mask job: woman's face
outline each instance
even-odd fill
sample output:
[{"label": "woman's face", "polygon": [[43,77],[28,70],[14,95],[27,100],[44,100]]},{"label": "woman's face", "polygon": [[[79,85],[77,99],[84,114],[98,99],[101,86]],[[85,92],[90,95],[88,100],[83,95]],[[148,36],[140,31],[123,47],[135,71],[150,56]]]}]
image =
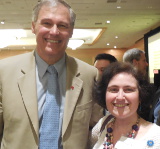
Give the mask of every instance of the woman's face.
[{"label": "woman's face", "polygon": [[117,118],[124,118],[132,116],[138,113],[137,112],[137,111],[139,103],[139,92],[137,82],[137,80],[130,74],[122,72],[114,76],[110,81],[107,88],[106,93],[106,105],[109,112]]}]

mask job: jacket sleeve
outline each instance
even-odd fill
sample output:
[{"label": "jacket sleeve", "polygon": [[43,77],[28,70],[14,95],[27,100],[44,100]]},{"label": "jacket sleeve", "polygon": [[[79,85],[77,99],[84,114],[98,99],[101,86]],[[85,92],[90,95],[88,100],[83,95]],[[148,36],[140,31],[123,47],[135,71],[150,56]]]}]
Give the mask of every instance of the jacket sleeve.
[{"label": "jacket sleeve", "polygon": [[93,128],[89,133],[89,140],[88,145],[88,149],[92,149],[94,145],[95,145],[98,140],[99,134],[100,136],[100,126],[101,120],[99,120],[99,121]]},{"label": "jacket sleeve", "polygon": [[[0,146],[1,146],[2,136],[3,136],[3,109],[2,109],[2,89],[0,84]],[[1,148],[1,147],[0,148]]]},{"label": "jacket sleeve", "polygon": [[[92,113],[91,118],[90,125],[90,129],[92,129],[95,125],[104,115],[104,108],[103,108],[99,105],[93,101]],[[97,73],[94,81],[96,81],[97,82],[101,77],[97,69]]]}]

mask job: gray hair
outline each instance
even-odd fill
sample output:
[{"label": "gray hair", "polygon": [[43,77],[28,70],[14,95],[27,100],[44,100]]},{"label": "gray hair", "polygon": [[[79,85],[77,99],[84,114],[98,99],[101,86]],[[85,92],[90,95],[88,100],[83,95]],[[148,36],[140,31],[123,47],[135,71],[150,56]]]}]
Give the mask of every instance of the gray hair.
[{"label": "gray hair", "polygon": [[140,60],[141,56],[142,53],[146,53],[145,52],[136,48],[132,48],[134,49],[130,49],[125,52],[123,56],[123,62],[128,62],[132,64],[134,59],[138,60],[136,61]]},{"label": "gray hair", "polygon": [[38,18],[39,12],[41,10],[42,6],[56,7],[57,6],[60,4],[66,7],[67,8],[68,8],[70,14],[71,24],[73,26],[75,25],[76,15],[73,10],[69,4],[62,0],[41,0],[41,2],[40,0],[34,8],[33,7],[32,16],[32,21],[35,22],[36,22]]}]

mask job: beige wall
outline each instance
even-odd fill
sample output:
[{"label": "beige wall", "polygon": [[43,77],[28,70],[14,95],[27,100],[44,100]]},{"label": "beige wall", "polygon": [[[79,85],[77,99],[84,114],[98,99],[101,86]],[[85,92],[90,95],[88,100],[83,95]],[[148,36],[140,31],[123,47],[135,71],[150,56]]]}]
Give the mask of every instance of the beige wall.
[{"label": "beige wall", "polygon": [[[68,55],[75,57],[92,65],[93,65],[95,56],[100,53],[107,53],[113,55],[118,59],[116,60],[122,61],[122,58],[125,51],[131,48],[135,48],[134,47],[138,48],[142,50],[144,50],[144,41],[143,39],[139,41],[132,46],[127,49],[81,49],[81,50],[79,49],[75,50],[67,49],[66,51]],[[30,52],[32,50],[1,50],[0,53],[0,59],[1,59],[12,56],[24,53]]]},{"label": "beige wall", "polygon": [[144,51],[144,39],[142,39],[138,41],[132,46],[129,48],[137,48]]},{"label": "beige wall", "polygon": [[32,50],[1,50],[0,53],[0,59],[7,58],[8,57],[17,55],[29,52]]},{"label": "beige wall", "polygon": [[80,59],[92,65],[93,65],[95,56],[98,54],[103,53],[107,53],[112,55],[116,57],[118,61],[122,61],[122,58],[125,51],[132,48],[138,48],[142,50],[144,50],[144,40],[142,39],[138,41],[134,44],[134,45],[128,48],[118,49],[84,49],[78,50],[80,49],[74,50],[67,50],[67,53],[70,55]]},{"label": "beige wall", "polygon": [[107,53],[113,55],[120,61],[122,60],[123,53],[128,49],[82,49],[80,50],[76,49],[78,50],[73,51],[75,50],[67,50],[68,55],[70,55],[80,59],[92,65],[94,63],[94,59],[97,54],[102,53]]}]

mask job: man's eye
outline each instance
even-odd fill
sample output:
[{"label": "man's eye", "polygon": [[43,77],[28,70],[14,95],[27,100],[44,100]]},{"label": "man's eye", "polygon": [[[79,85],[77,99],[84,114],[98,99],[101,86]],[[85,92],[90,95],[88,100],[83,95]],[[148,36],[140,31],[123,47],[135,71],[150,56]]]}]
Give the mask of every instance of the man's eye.
[{"label": "man's eye", "polygon": [[58,28],[61,29],[67,29],[69,27],[65,25],[58,25]]},{"label": "man's eye", "polygon": [[50,25],[50,23],[49,22],[45,22],[42,24],[46,25]]}]

